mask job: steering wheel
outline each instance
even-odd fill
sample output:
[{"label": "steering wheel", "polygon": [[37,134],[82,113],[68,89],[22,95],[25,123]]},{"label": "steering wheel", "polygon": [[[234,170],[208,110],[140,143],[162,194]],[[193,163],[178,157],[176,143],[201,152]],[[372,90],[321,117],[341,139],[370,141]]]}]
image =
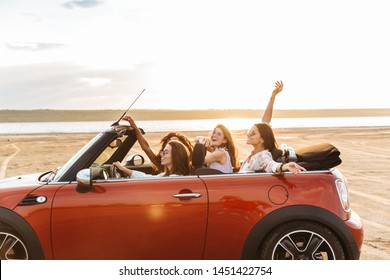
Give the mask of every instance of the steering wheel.
[{"label": "steering wheel", "polygon": [[117,179],[122,177],[120,173],[116,167],[117,166],[111,165],[109,171],[110,178],[117,178]]}]

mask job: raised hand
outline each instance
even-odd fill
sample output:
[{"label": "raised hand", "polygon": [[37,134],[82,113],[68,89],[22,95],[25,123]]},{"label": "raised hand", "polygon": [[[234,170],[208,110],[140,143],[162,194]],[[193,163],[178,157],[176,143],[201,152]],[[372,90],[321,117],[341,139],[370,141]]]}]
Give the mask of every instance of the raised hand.
[{"label": "raised hand", "polygon": [[123,120],[128,121],[131,127],[136,128],[137,128],[137,126],[134,120],[129,116],[126,116],[122,118]]},{"label": "raised hand", "polygon": [[277,94],[283,90],[283,83],[280,79],[280,81],[276,81],[275,84],[275,88],[272,93],[272,96],[276,96]]}]

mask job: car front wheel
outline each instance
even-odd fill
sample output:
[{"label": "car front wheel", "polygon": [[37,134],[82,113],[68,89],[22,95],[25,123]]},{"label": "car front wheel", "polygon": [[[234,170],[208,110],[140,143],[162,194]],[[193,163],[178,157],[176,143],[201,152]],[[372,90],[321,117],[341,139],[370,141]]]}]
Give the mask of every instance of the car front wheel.
[{"label": "car front wheel", "polygon": [[260,259],[277,260],[328,260],[345,259],[344,251],[338,239],[333,232],[321,224],[310,221],[294,221],[280,225],[268,234],[263,243],[260,254]]},{"label": "car front wheel", "polygon": [[22,239],[12,229],[6,228],[0,228],[0,260],[27,260],[29,257],[27,248]]}]

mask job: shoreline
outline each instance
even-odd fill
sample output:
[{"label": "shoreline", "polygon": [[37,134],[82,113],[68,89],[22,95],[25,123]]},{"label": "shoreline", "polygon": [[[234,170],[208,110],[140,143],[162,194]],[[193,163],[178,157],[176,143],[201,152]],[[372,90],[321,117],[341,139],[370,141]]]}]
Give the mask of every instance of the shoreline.
[{"label": "shoreline", "polygon": [[[115,121],[126,111],[121,109],[109,110],[60,110],[44,109],[26,110],[0,109],[0,120],[5,123],[24,122],[63,122],[78,121],[82,122],[89,121]],[[184,110],[162,109],[132,109],[128,114],[138,121],[145,120],[188,120],[193,119],[197,120],[208,119],[239,118],[258,118],[263,115],[264,110],[260,109],[202,109]],[[390,108],[359,108],[357,109],[301,109],[287,110],[275,109],[273,112],[273,118],[318,118],[341,117],[390,117]]]},{"label": "shoreline", "polygon": [[[347,129],[358,128],[360,129],[373,127],[380,129],[383,127],[390,127],[390,117],[366,117],[326,118],[309,118],[273,118],[271,125],[274,129],[312,129]],[[6,123],[0,123],[0,135],[17,134],[36,134],[55,133],[59,134],[88,133],[97,133],[108,129],[112,123],[107,121],[63,122],[58,122],[52,121],[50,122]],[[179,131],[185,133],[193,131],[209,131],[218,123],[222,123],[232,131],[235,130],[248,129],[255,123],[262,121],[258,118],[230,118],[226,119],[180,120],[153,120],[139,121],[137,125],[147,131],[165,133],[169,131]],[[128,122],[121,122],[122,125],[128,125]]]},{"label": "shoreline", "polygon": [[[312,126],[308,127],[274,127],[273,130],[276,134],[279,131],[285,133],[289,131],[295,132],[301,130],[318,130],[327,132],[337,130],[363,130],[367,131],[376,130],[385,130],[390,129],[390,126],[351,126],[329,127]],[[102,131],[98,131],[94,132],[48,132],[26,133],[0,133],[0,138],[5,137],[13,136],[14,137],[30,137],[46,135],[48,136],[61,135],[67,136],[78,135],[95,135]],[[205,133],[209,134],[210,130],[205,129],[203,130],[197,130],[179,131],[184,134]],[[164,134],[168,133],[170,131],[161,130],[163,131],[154,130],[152,131],[145,131],[145,134],[157,133]],[[231,129],[231,133],[239,133],[246,132],[248,129]]]}]

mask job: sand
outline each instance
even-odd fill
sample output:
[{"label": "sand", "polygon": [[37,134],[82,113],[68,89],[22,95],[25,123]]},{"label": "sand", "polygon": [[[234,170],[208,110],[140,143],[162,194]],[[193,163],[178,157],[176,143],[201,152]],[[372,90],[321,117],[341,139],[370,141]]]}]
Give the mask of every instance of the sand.
[{"label": "sand", "polygon": [[[311,128],[289,129],[274,129],[279,143],[286,143],[296,148],[323,142],[333,143],[340,151],[343,162],[338,168],[348,178],[351,204],[353,209],[361,216],[365,231],[365,236],[361,259],[366,260],[390,260],[390,185],[389,180],[390,168],[388,162],[390,158],[389,142],[390,136],[390,127],[358,127],[354,128]],[[51,170],[62,165],[80,148],[94,136],[94,134],[36,134],[32,135],[0,135],[0,178]],[[242,160],[252,148],[245,144],[245,131],[233,131],[239,150],[239,156]],[[159,140],[165,133],[150,132],[145,135],[151,146],[157,150]],[[198,135],[207,135],[208,132],[195,131],[184,133],[191,138]],[[137,145],[137,151],[141,152]]]}]

